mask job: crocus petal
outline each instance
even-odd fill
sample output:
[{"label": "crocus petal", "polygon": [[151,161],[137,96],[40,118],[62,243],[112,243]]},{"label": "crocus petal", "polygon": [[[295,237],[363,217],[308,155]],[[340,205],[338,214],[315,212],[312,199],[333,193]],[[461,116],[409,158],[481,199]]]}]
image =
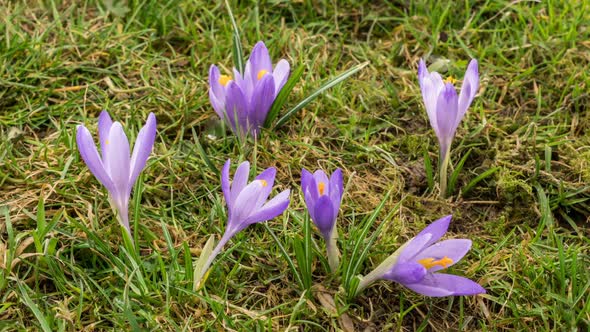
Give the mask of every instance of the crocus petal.
[{"label": "crocus petal", "polygon": [[255,205],[264,187],[263,186],[261,181],[253,181],[242,190],[237,197],[232,208],[232,217],[228,223],[228,228],[240,230],[247,226],[244,222],[255,210]]},{"label": "crocus petal", "polygon": [[430,123],[437,136],[439,136],[437,121],[437,100],[440,92],[444,86],[444,83],[441,76],[438,73],[434,72],[430,74],[424,74],[420,84],[423,99]]},{"label": "crocus petal", "polygon": [[290,73],[290,67],[289,63],[285,59],[281,59],[275,66],[273,73],[275,86],[275,97],[276,97],[287,81]]},{"label": "crocus petal", "polygon": [[255,179],[256,180],[264,181],[264,185],[258,200],[255,205],[255,209],[259,209],[269,197],[271,191],[274,184],[274,180],[276,175],[276,170],[274,167],[270,167],[258,175]]},{"label": "crocus petal", "polygon": [[211,65],[209,72],[209,81],[210,89],[214,95],[217,99],[222,101],[223,100],[225,96],[224,87],[219,81],[221,75],[219,70],[216,65]]},{"label": "crocus petal", "polygon": [[307,191],[310,195],[310,199],[315,203],[319,197],[318,189],[317,188],[317,184],[314,176],[312,175],[313,176],[309,179]]},{"label": "crocus petal", "polygon": [[247,218],[243,223],[247,225],[264,221],[269,220],[283,213],[288,206],[290,202],[289,198],[290,192],[289,188],[277,195],[272,199],[265,204],[257,211]]},{"label": "crocus petal", "polygon": [[403,284],[407,287],[420,294],[432,297],[452,296],[473,295],[486,293],[484,288],[472,280],[462,277],[448,274],[438,273],[426,275],[419,283],[409,284]]},{"label": "crocus petal", "polygon": [[383,275],[383,279],[391,280],[403,284],[410,284],[419,282],[427,275],[427,270],[421,265],[417,263],[413,262],[408,262],[406,263],[399,263],[394,265],[388,272]]},{"label": "crocus petal", "polygon": [[313,176],[315,180],[316,185],[315,190],[318,191],[318,195],[319,193],[319,189],[320,183],[324,183],[324,190],[323,195],[328,195],[329,197],[330,190],[330,186],[328,177],[324,171],[322,170],[318,170],[313,173]]},{"label": "crocus petal", "polygon": [[311,179],[313,175],[308,171],[304,168],[302,168],[301,175],[301,189],[304,193],[309,187],[309,184]]},{"label": "crocus petal", "polygon": [[225,108],[223,102],[220,100],[218,98],[213,91],[213,89],[209,89],[209,96],[211,104],[215,111],[218,116],[223,120],[224,120],[224,112]]},{"label": "crocus petal", "polygon": [[269,74],[273,72],[272,64],[268,50],[263,42],[259,41],[254,47],[250,56],[249,60],[252,66],[252,70],[251,75],[253,83],[257,80],[258,73],[262,70],[266,70]]},{"label": "crocus petal", "polygon": [[87,128],[81,125],[80,124],[77,128],[76,142],[77,140],[78,149],[82,158],[92,173],[102,185],[104,185],[111,194],[115,192],[115,187],[101,160],[91,135]]},{"label": "crocus petal", "polygon": [[335,203],[337,202],[339,206],[343,195],[343,181],[342,170],[340,169],[336,169],[332,174],[329,181],[330,183],[330,196],[333,202]]},{"label": "crocus petal", "polygon": [[417,235],[412,239],[411,239],[398,258],[403,262],[411,259],[424,249],[430,246],[441,238],[446,232],[451,221],[452,215],[448,215],[432,223],[425,228]]},{"label": "crocus petal", "polygon": [[434,272],[452,266],[462,259],[469,250],[470,250],[472,242],[468,239],[451,239],[436,243],[425,249],[412,258],[413,261],[419,261],[423,259],[433,258],[435,260],[439,260],[445,257],[450,258],[450,263],[443,266],[437,265],[427,270],[430,272]]},{"label": "crocus petal", "polygon": [[423,81],[425,76],[429,75],[429,73],[425,63],[423,59],[421,59],[419,60],[418,73],[418,77],[420,86],[422,87]]},{"label": "crocus petal", "polygon": [[101,153],[103,161],[105,158],[105,142],[107,141],[110,129],[113,123],[107,111],[102,111],[99,116],[98,121],[98,132],[100,143]]},{"label": "crocus petal", "polygon": [[479,88],[479,82],[478,63],[476,59],[472,59],[469,64],[464,77],[463,83],[459,97],[458,108],[458,113],[457,120],[455,125],[455,129],[463,117],[474,98]]},{"label": "crocus petal", "polygon": [[439,140],[441,144],[450,144],[455,133],[455,122],[457,117],[458,103],[458,98],[454,87],[451,83],[447,83],[439,95],[436,106],[437,125],[439,134]]},{"label": "crocus petal", "polygon": [[229,174],[230,166],[230,159],[228,159],[225,163],[222,169],[221,174],[221,184],[222,192],[223,192],[226,203],[230,211],[231,211],[232,203],[231,197],[230,182]]},{"label": "crocus petal", "polygon": [[114,122],[111,128],[108,138],[109,141],[106,145],[107,165],[105,165],[116,188],[118,195],[114,198],[120,205],[127,199],[128,201],[128,192],[130,164],[130,152],[128,140],[123,130],[122,125],[118,122]]},{"label": "crocus petal", "polygon": [[[234,203],[240,193],[247,185],[250,168],[250,165],[248,161],[245,161],[240,164],[235,173],[231,186],[231,193],[230,198],[228,202]],[[231,207],[232,205],[227,204]]]},{"label": "crocus petal", "polygon": [[242,136],[247,135],[248,130],[251,125],[248,121],[249,111],[249,105],[241,88],[233,81],[228,83],[226,99],[226,103],[225,116],[234,132]]},{"label": "crocus petal", "polygon": [[257,131],[261,128],[265,121],[269,111],[274,101],[275,91],[273,75],[265,74],[255,86],[252,96],[252,99],[250,103],[251,109],[249,116],[250,122],[252,129]]},{"label": "crocus petal", "polygon": [[315,204],[314,209],[314,215],[315,219],[312,218],[317,227],[325,238],[329,238],[331,232],[333,228],[336,216],[335,216],[332,202],[328,196],[324,195],[319,197]]},{"label": "crocus petal", "polygon": [[156,119],[154,114],[150,113],[146,122],[138,134],[134,147],[130,162],[131,172],[129,182],[129,190],[133,186],[139,174],[145,166],[154,144],[156,133]]}]

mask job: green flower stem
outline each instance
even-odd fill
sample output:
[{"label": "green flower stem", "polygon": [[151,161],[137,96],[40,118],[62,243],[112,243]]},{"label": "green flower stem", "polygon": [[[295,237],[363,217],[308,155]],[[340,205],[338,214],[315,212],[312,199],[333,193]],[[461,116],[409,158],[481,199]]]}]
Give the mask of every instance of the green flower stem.
[{"label": "green flower stem", "polygon": [[445,147],[441,147],[441,151],[440,160],[441,160],[439,177],[440,185],[440,198],[446,198],[447,192],[448,167],[450,159],[450,143]]}]

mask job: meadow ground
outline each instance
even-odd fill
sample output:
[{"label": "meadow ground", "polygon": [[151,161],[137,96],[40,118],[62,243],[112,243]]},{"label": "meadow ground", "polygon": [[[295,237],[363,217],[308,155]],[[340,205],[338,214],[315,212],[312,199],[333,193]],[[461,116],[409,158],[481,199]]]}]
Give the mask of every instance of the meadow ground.
[{"label": "meadow ground", "polygon": [[[333,87],[278,128],[264,131],[261,140],[241,146],[232,135],[223,133],[208,100],[207,74],[211,63],[232,68],[232,27],[224,3],[198,0],[92,1],[0,1],[0,330],[74,331],[79,330],[358,330],[588,330],[590,323],[590,259],[589,255],[590,177],[590,3],[586,1],[237,1],[232,4],[246,56],[258,39],[266,42],[274,59],[286,58],[294,69],[303,64],[304,72],[282,112],[318,88],[325,80],[367,60],[370,64],[342,84]],[[328,276],[322,239],[313,234],[312,283],[306,287],[297,281],[294,245],[301,242],[306,211],[299,186],[301,168],[344,169],[346,190],[339,219],[341,252],[347,254],[355,243],[367,244],[356,236],[370,215],[377,216],[371,230],[381,230],[359,272],[366,273],[430,222],[450,213],[454,216],[449,237],[473,239],[473,250],[450,272],[468,277],[486,287],[488,294],[473,297],[428,299],[391,282],[378,282],[351,301],[345,296],[338,278]],[[139,252],[127,251],[103,189],[80,158],[75,141],[75,126],[84,122],[93,132],[101,109],[123,122],[129,135],[135,135],[150,111],[157,115],[158,133],[152,156],[134,191],[131,208]],[[259,169],[276,166],[278,190],[293,188],[291,207],[282,217],[250,227],[232,240],[213,267],[204,289],[193,291],[192,266],[210,234],[222,234],[226,218],[218,171],[227,159],[251,161]],[[456,169],[466,155],[449,199],[440,199],[426,163],[437,164],[437,142],[423,106],[415,71],[421,57],[443,74],[461,78],[470,58],[478,58],[481,77],[480,91],[458,130],[451,161]],[[285,252],[295,261],[295,271],[289,266]]]}]

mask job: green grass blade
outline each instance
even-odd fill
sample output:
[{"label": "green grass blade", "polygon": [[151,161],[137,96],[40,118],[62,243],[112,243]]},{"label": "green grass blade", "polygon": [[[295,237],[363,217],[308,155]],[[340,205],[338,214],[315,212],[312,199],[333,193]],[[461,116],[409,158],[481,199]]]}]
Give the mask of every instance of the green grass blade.
[{"label": "green grass blade", "polygon": [[452,173],[451,176],[449,180],[449,184],[447,190],[447,195],[452,195],[452,194],[455,190],[456,182],[457,184],[458,177],[464,165],[472,150],[470,149],[461,159]]},{"label": "green grass blade", "polygon": [[269,112],[265,121],[264,127],[269,128],[271,124],[276,118],[278,115],[280,110],[285,103],[289,95],[297,83],[300,79],[303,73],[305,66],[302,64],[293,72],[277,96]]},{"label": "green grass blade", "polygon": [[225,1],[225,2],[233,29],[233,45],[232,50],[234,62],[235,66],[239,72],[243,74],[244,72],[245,65],[239,30],[232,10],[228,0]]},{"label": "green grass blade", "polygon": [[434,186],[434,172],[431,160],[427,149],[425,148],[423,153],[424,157],[424,164],[428,186],[429,191],[433,190]]},{"label": "green grass blade", "polygon": [[351,76],[358,72],[369,64],[368,61],[357,65],[351,68],[322,84],[318,89],[282,116],[278,121],[274,128],[276,129],[283,125],[284,123],[296,113],[306,106],[317,97],[322,93],[328,89],[344,81]]},{"label": "green grass blade", "polygon": [[43,314],[38,307],[29,296],[27,292],[30,289],[24,284],[18,282],[18,286],[20,293],[25,305],[31,310],[39,322],[43,331],[47,332],[51,332],[52,330],[46,318]]},{"label": "green grass blade", "polygon": [[461,197],[462,195],[463,197],[471,190],[481,181],[497,172],[500,168],[501,167],[494,167],[492,168],[487,170],[479,175],[468,183],[463,189],[461,193]]},{"label": "green grass blade", "polygon": [[295,277],[300,285],[302,289],[305,289],[305,285],[298,271],[295,266],[294,262],[288,254],[286,250],[279,240],[275,233],[274,232],[267,224],[268,223],[262,223],[262,224],[273,238],[283,256],[286,260]]}]

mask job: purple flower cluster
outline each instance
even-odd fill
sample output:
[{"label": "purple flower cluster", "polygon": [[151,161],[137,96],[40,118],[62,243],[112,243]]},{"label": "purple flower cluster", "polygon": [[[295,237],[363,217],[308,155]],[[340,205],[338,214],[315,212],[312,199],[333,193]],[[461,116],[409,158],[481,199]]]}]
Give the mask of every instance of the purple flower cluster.
[{"label": "purple flower cluster", "polygon": [[290,65],[286,60],[282,59],[273,67],[269,53],[264,43],[260,41],[255,45],[249,58],[246,63],[243,75],[237,69],[233,69],[233,76],[222,74],[216,65],[211,65],[209,73],[209,93],[210,101],[215,111],[220,116],[238,137],[244,137],[249,134],[256,137],[265,121],[269,111],[276,97],[286,82],[290,72]]}]

